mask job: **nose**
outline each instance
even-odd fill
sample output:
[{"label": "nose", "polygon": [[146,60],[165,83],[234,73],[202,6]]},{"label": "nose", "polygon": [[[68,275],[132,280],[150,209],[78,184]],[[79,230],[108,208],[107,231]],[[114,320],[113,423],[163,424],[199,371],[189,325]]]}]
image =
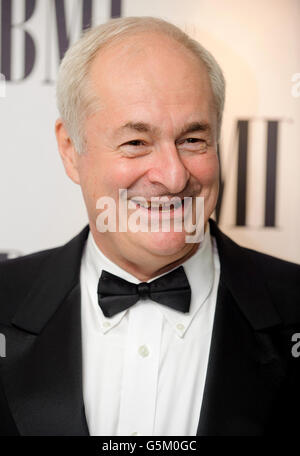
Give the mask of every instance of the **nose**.
[{"label": "nose", "polygon": [[157,150],[153,157],[154,163],[147,173],[149,179],[151,183],[158,183],[166,187],[169,193],[175,194],[181,192],[185,188],[190,176],[190,174],[179,155],[175,145],[168,145]]}]

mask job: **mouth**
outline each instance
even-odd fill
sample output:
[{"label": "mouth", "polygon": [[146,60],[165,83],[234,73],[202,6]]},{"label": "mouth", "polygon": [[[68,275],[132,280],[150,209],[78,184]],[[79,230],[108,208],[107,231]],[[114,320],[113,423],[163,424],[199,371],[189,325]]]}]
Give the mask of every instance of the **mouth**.
[{"label": "mouth", "polygon": [[137,209],[141,209],[146,211],[151,214],[165,213],[176,214],[183,213],[185,206],[189,205],[191,198],[185,200],[183,199],[177,199],[174,201],[168,200],[170,201],[152,201],[141,199],[135,198],[130,199],[135,205]]}]

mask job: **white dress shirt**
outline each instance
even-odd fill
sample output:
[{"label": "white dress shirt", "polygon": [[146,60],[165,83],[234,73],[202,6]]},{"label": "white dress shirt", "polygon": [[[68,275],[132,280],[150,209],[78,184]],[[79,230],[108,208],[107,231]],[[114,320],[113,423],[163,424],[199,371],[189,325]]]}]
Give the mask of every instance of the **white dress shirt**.
[{"label": "white dress shirt", "polygon": [[182,264],[191,287],[191,301],[189,313],[185,314],[148,299],[139,301],[130,308],[107,319],[98,304],[97,288],[99,278],[103,269],[135,284],[140,283],[138,279],[108,259],[97,246],[90,231],[84,251],[80,270],[83,373],[83,395],[86,415],[90,436],[119,436],[134,435],[157,436],[196,436],[199,419],[207,368],[220,270],[219,260],[215,240],[209,233],[209,224],[204,238],[195,254]]}]

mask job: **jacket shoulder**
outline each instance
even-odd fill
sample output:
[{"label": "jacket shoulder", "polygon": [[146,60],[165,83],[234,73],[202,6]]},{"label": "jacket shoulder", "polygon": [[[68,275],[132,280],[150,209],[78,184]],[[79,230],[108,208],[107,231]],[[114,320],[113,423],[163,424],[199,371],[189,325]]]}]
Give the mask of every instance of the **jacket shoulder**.
[{"label": "jacket shoulder", "polygon": [[[225,269],[227,279],[230,283],[232,288],[238,289],[251,306],[251,299],[255,299],[262,300],[262,296],[270,301],[285,325],[300,323],[300,265],[295,263],[278,258],[238,244],[224,233],[220,229],[215,221],[210,219],[210,228],[212,235],[216,238],[219,255]],[[259,291],[255,298],[255,289]],[[254,308],[257,303],[252,302]]]},{"label": "jacket shoulder", "polygon": [[269,293],[276,308],[281,317],[286,324],[291,324],[297,321],[300,321],[300,266],[299,264],[288,261],[254,250],[242,247],[251,257],[254,263],[257,267],[258,272],[262,275]]},{"label": "jacket shoulder", "polygon": [[253,260],[259,264],[268,278],[269,279],[280,279],[285,280],[294,281],[298,283],[300,278],[300,264],[281,259],[277,257],[244,247],[241,247],[252,256]]},{"label": "jacket shoulder", "polygon": [[55,248],[39,251],[34,253],[0,262],[0,321],[4,324],[8,323],[14,314],[19,303],[22,302],[29,292],[41,269],[46,261],[60,248],[55,246]]},{"label": "jacket shoulder", "polygon": [[9,325],[11,320],[19,306],[31,296],[31,292],[41,290],[47,288],[48,293],[57,288],[61,293],[65,287],[71,286],[74,280],[78,280],[82,251],[89,232],[89,226],[87,225],[74,237],[65,244],[57,247],[37,252],[0,263],[0,323]]}]

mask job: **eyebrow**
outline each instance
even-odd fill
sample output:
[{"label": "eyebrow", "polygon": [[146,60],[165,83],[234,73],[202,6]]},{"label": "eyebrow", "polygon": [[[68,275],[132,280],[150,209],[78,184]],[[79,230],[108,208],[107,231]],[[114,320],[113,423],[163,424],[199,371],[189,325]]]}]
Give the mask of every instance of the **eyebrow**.
[{"label": "eyebrow", "polygon": [[128,122],[122,126],[118,129],[118,132],[121,132],[125,130],[130,130],[142,133],[158,133],[158,128],[151,125],[147,123],[141,122]]},{"label": "eyebrow", "polygon": [[202,132],[211,133],[211,125],[206,122],[193,122],[182,126],[184,127],[180,130],[179,137],[182,136],[183,136],[189,133],[197,132],[201,131]]},{"label": "eyebrow", "polygon": [[[122,126],[117,130],[118,134],[125,130],[129,130],[134,131],[141,133],[150,133],[158,135],[159,133],[159,128],[144,122],[128,122]],[[178,137],[184,136],[186,134],[200,131],[204,132],[211,133],[211,126],[206,122],[193,122],[183,126],[179,132]]]}]

